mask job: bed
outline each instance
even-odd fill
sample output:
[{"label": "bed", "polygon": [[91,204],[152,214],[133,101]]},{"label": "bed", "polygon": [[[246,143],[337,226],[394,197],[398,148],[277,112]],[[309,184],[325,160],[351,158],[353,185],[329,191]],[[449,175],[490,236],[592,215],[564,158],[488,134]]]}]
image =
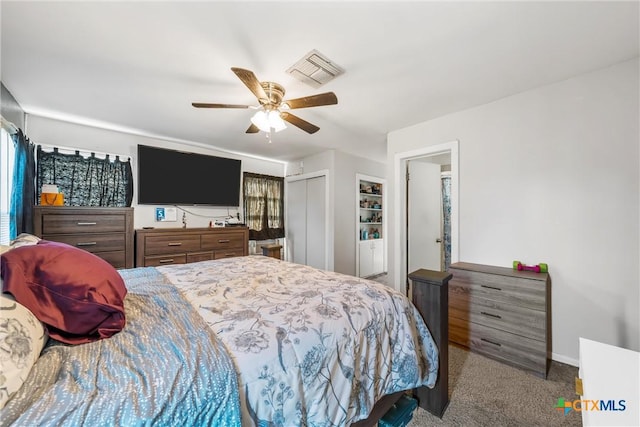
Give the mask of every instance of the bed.
[{"label": "bed", "polygon": [[377,400],[420,387],[434,387],[438,372],[438,349],[416,308],[401,294],[379,283],[261,256],[250,256],[172,266],[139,268],[118,271],[128,289],[124,304],[127,326],[109,338],[75,346],[50,339],[23,384],[0,411],[0,425],[167,425],[348,426],[365,419],[368,424]]}]

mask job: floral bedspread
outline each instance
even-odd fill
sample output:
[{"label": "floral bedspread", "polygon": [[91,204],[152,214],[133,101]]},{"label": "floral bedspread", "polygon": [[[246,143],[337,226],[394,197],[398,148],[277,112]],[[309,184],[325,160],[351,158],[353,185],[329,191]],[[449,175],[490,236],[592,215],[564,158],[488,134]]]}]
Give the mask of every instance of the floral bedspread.
[{"label": "floral bedspread", "polygon": [[376,400],[384,395],[424,385],[431,387],[435,384],[438,367],[437,349],[417,309],[399,292],[376,282],[260,256],[249,256],[181,265],[157,267],[159,271],[180,289],[226,346],[237,368],[244,425],[309,426],[345,426],[367,417]]}]

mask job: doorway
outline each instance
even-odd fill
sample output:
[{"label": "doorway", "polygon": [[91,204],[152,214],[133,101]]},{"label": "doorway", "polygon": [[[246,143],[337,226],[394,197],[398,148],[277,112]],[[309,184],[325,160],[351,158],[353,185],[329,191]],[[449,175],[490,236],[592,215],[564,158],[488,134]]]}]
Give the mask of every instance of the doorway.
[{"label": "doorway", "polygon": [[[432,251],[431,259],[433,263],[425,261],[423,256],[411,259],[412,254],[423,252],[423,245],[435,246],[436,236],[423,237],[427,240],[414,239],[415,246],[413,250],[408,245],[412,243],[408,236],[407,228],[410,223],[410,211],[407,207],[408,190],[414,185],[408,186],[406,179],[407,165],[423,163],[428,164],[434,164],[440,155],[450,163],[450,225],[451,229],[450,236],[451,257],[450,262],[457,262],[459,258],[458,201],[459,166],[458,161],[458,141],[449,142],[406,152],[398,153],[394,156],[394,168],[395,172],[394,181],[394,212],[395,216],[393,241],[394,257],[393,261],[394,283],[401,288],[407,283],[407,274],[419,268],[426,268],[434,270],[440,270],[440,250]],[[441,186],[440,173],[441,166],[432,167],[432,177],[437,184]],[[415,187],[419,193],[422,187],[414,181]],[[420,224],[420,217],[413,219],[414,224]],[[441,193],[439,189],[437,193],[439,198]],[[406,288],[397,290],[406,292]],[[438,209],[441,202],[437,201]],[[436,225],[440,226],[439,219]]]},{"label": "doorway", "polygon": [[443,195],[443,172],[450,170],[450,153],[423,157],[407,160],[406,165],[407,247],[407,271],[411,272],[421,268],[437,271],[444,271],[446,267],[445,259],[450,259],[450,245],[445,245],[445,223],[450,222],[445,220],[445,201]]}]

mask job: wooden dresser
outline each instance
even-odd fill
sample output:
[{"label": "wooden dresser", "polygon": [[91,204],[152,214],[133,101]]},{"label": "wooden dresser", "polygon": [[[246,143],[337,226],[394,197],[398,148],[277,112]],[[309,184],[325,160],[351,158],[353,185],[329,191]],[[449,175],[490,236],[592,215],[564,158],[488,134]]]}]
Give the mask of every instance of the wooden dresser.
[{"label": "wooden dresser", "polygon": [[134,264],[134,252],[133,241],[134,237],[133,220],[133,208],[79,207],[55,206],[34,206],[34,234],[46,240],[55,241],[69,244],[93,253],[107,261],[116,268],[132,268]]},{"label": "wooden dresser", "polygon": [[189,263],[193,262],[248,255],[248,227],[225,227],[223,228],[176,228],[140,229],[136,230],[136,267]]},{"label": "wooden dresser", "polygon": [[449,337],[450,341],[467,347],[476,352],[529,371],[541,377],[546,378],[550,356],[551,323],[550,304],[550,278],[546,273],[521,272],[506,268],[459,262],[451,265],[449,271],[454,276],[449,283]]}]

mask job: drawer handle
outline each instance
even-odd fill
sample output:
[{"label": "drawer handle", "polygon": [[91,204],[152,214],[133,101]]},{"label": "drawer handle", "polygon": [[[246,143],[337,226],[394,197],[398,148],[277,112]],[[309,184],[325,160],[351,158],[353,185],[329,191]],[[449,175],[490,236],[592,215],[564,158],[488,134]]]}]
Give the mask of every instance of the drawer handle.
[{"label": "drawer handle", "polygon": [[231,241],[228,239],[220,239],[219,238],[218,243],[228,243]]},{"label": "drawer handle", "polygon": [[168,246],[181,246],[182,244],[182,242],[170,242],[169,241]]},{"label": "drawer handle", "polygon": [[499,315],[494,314],[482,311],[481,314],[487,316],[493,317],[494,318],[501,319],[501,316]]},{"label": "drawer handle", "polygon": [[227,253],[223,256],[228,257],[234,257],[235,255],[235,253]]},{"label": "drawer handle", "polygon": [[501,347],[501,344],[484,338],[481,338],[481,342],[482,341],[495,345],[499,347]]},{"label": "drawer handle", "polygon": [[93,226],[98,224],[95,222],[78,222],[77,225],[80,226]]},{"label": "drawer handle", "polygon": [[94,246],[98,243],[96,242],[79,242],[75,245],[79,247],[92,246]]},{"label": "drawer handle", "polygon": [[485,285],[481,285],[481,287],[500,291],[503,289],[497,287]]},{"label": "drawer handle", "polygon": [[160,265],[161,264],[172,263],[174,262],[174,259],[162,259],[164,260],[159,260]]}]

